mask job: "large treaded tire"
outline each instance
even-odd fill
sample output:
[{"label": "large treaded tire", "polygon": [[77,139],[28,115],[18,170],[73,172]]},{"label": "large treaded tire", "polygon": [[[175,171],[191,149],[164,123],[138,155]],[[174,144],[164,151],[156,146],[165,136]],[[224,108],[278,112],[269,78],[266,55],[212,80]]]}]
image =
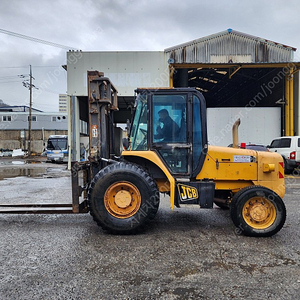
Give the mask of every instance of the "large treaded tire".
[{"label": "large treaded tire", "polygon": [[[159,192],[156,183],[148,172],[137,165],[129,163],[122,162],[109,165],[98,172],[91,182],[88,193],[90,212],[97,224],[105,230],[115,234],[128,234],[135,233],[140,230],[147,221],[154,218],[158,210],[159,204]],[[116,203],[117,195],[120,190],[126,194],[121,200],[127,201],[130,194],[134,195],[131,199],[132,203],[126,207],[119,201],[119,207]],[[112,199],[108,204],[107,199]],[[131,205],[135,208],[130,210]],[[136,200],[132,201],[133,197]]]},{"label": "large treaded tire", "polygon": [[286,208],[281,198],[274,192],[266,187],[258,186],[250,186],[244,188],[234,195],[230,207],[230,212],[232,220],[235,225],[241,233],[248,236],[267,237],[274,235],[283,227],[286,219]]}]

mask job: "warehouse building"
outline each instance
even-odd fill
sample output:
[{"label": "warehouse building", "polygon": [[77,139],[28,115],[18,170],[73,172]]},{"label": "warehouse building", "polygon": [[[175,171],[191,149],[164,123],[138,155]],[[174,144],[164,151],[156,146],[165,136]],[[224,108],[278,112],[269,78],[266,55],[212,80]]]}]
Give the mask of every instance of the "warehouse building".
[{"label": "warehouse building", "polygon": [[[29,132],[28,128],[29,126],[29,106],[6,106],[4,107],[0,107],[0,151],[5,150],[21,149],[26,150],[28,149]],[[50,135],[58,134],[59,135],[67,134],[68,131],[67,114],[58,112],[45,112],[32,108],[31,125],[31,152],[40,154],[44,150],[47,140]]]},{"label": "warehouse building", "polygon": [[202,92],[206,100],[208,109],[208,125],[209,143],[218,145],[227,146],[231,138],[231,130],[225,131],[237,116],[241,118],[240,135],[243,141],[248,142],[268,144],[275,136],[300,134],[299,91],[299,72],[300,63],[293,61],[295,48],[239,32],[231,29],[160,51],[143,52],[139,51],[121,52],[91,52],[71,51],[67,53],[67,74],[68,82],[67,93],[72,114],[69,119],[69,128],[71,128],[71,119],[82,120],[72,127],[73,139],[77,141],[74,156],[78,157],[80,135],[84,136],[80,129],[82,122],[87,123],[87,71],[96,70],[104,72],[105,76],[110,78],[118,90],[118,99],[119,111],[114,115],[118,123],[125,123],[130,116],[130,109],[134,103],[134,90],[138,87],[193,87]]}]

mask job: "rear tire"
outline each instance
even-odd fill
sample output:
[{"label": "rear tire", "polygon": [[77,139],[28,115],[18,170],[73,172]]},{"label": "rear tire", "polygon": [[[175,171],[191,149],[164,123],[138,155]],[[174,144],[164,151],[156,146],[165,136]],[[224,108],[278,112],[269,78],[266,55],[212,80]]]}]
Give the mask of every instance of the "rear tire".
[{"label": "rear tire", "polygon": [[276,193],[269,189],[261,186],[251,186],[243,189],[234,195],[231,204],[230,211],[233,222],[239,229],[240,233],[250,236],[263,237],[268,237],[277,233],[284,225],[286,218],[286,208],[281,198]]},{"label": "rear tire", "polygon": [[112,233],[125,234],[136,233],[149,219],[153,219],[157,212],[159,204],[159,194],[157,186],[150,174],[140,167],[134,164],[121,162],[112,164],[99,171],[92,181],[88,193],[90,212],[97,224],[106,230]]},{"label": "rear tire", "polygon": [[285,158],[283,158],[284,160],[284,173],[287,174],[287,175],[292,173],[293,172],[293,168],[289,168]]}]

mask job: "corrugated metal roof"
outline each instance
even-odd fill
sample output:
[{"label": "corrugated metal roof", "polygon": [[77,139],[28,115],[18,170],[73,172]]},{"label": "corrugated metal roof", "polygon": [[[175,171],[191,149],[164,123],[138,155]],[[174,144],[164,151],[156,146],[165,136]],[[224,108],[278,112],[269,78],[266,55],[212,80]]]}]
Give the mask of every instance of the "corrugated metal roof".
[{"label": "corrugated metal roof", "polygon": [[169,57],[174,59],[174,63],[258,63],[289,62],[293,60],[293,54],[296,48],[291,47],[264,39],[239,32],[231,29],[205,37],[180,45],[165,49],[165,53],[169,54]]}]

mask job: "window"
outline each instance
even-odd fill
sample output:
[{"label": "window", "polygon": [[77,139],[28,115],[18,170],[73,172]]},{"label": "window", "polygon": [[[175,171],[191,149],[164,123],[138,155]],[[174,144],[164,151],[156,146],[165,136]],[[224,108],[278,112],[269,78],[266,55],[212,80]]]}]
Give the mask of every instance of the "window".
[{"label": "window", "polygon": [[49,138],[47,145],[47,149],[50,150],[66,150],[68,146],[67,143],[67,138]]},{"label": "window", "polygon": [[186,122],[187,102],[187,98],[186,94],[180,94],[176,95],[153,95],[152,120],[152,132],[153,130],[152,143],[158,146],[158,151],[170,169],[174,173],[188,173],[188,168],[189,146],[183,144],[187,144],[187,129]]},{"label": "window", "polygon": [[133,122],[132,126],[131,135],[131,149],[139,151],[148,149],[147,140],[147,100],[145,96],[141,95],[140,95],[137,100],[138,102]]},{"label": "window", "polygon": [[279,139],[273,140],[270,146],[270,148],[289,148],[291,143],[291,138],[281,138],[283,139]]},{"label": "window", "polygon": [[[37,121],[37,117],[35,116],[31,116],[31,120],[32,122],[36,122]],[[29,115],[28,117],[28,122],[29,120]]]},{"label": "window", "polygon": [[291,139],[289,138],[283,138],[281,141],[280,148],[289,148],[291,143]]},{"label": "window", "polygon": [[153,95],[153,114],[152,118],[153,122],[153,143],[160,143],[164,142],[171,143],[187,143],[186,122],[186,95]]},{"label": "window", "polygon": [[61,122],[61,117],[59,116],[52,116],[52,122]]},{"label": "window", "polygon": [[270,148],[279,148],[280,142],[280,141],[278,138],[277,140],[273,140],[270,146]]},{"label": "window", "polygon": [[200,105],[200,101],[198,97],[194,96],[193,99],[193,169],[194,171],[197,167],[199,163],[202,150],[202,135],[201,120]]},{"label": "window", "polygon": [[82,120],[81,119],[79,124],[80,126],[80,133],[82,134],[86,134],[87,136],[88,132],[88,123]]},{"label": "window", "polygon": [[2,121],[7,122],[11,122],[12,121],[12,117],[10,116],[2,116]]}]

